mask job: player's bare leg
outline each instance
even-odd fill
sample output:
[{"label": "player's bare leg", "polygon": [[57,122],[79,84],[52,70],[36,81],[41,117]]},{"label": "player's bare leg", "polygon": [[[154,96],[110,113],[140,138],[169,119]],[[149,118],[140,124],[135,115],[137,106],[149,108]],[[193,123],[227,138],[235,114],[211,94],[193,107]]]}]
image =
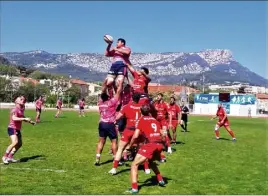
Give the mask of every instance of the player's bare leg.
[{"label": "player's bare leg", "polygon": [[114,175],[115,174],[118,172],[116,170],[118,166],[122,156],[122,154],[124,150],[128,143],[121,140],[120,140],[118,145],[118,149],[115,155],[115,157],[113,163],[113,167],[109,172],[109,173]]},{"label": "player's bare leg", "polygon": [[18,146],[18,136],[16,135],[12,135],[10,136],[11,142],[11,143],[7,148],[3,157],[2,156],[2,160],[4,164],[8,164],[9,163],[8,161],[8,157],[12,150],[17,144]]},{"label": "player's bare leg", "polygon": [[176,127],[172,127],[172,142],[176,144],[176,139],[177,135],[176,131]]},{"label": "player's bare leg", "polygon": [[115,76],[113,75],[108,74],[104,81],[102,85],[102,90],[100,91],[105,92],[106,92],[107,88],[113,84],[115,79]]},{"label": "player's bare leg", "polygon": [[139,154],[137,154],[133,162],[132,161],[131,170],[131,189],[128,191],[131,193],[137,193],[138,191],[138,166],[142,164],[146,161],[147,158]]},{"label": "player's bare leg", "polygon": [[215,136],[218,141],[220,138],[219,129],[220,127],[218,123],[215,125],[215,130],[214,128],[215,132]]},{"label": "player's bare leg", "polygon": [[106,138],[102,137],[99,137],[99,141],[97,145],[96,152],[96,158],[95,165],[99,166],[100,164],[100,159],[103,148],[106,142]]},{"label": "player's bare leg", "polygon": [[36,118],[35,117],[36,121],[36,122],[40,122],[40,115],[41,115],[39,111],[37,111]]},{"label": "player's bare leg", "polygon": [[168,149],[167,152],[168,154],[172,154],[172,151],[170,141],[169,135],[170,135],[168,130],[166,126],[162,126],[164,127],[162,128],[165,134],[166,140],[166,145]]},{"label": "player's bare leg", "polygon": [[149,161],[150,165],[151,169],[152,169],[156,176],[159,184],[160,186],[164,186],[165,184],[165,183],[162,177],[158,168],[156,164],[153,160],[151,160]]},{"label": "player's bare leg", "polygon": [[22,140],[19,136],[18,138],[18,142],[16,146],[12,149],[8,156],[8,162],[14,163],[19,162],[17,160],[13,159],[14,154],[21,148],[22,144]]},{"label": "player's bare leg", "polygon": [[225,126],[225,128],[232,137],[232,140],[235,141],[236,141],[236,140],[235,136],[233,132],[230,128],[230,126]]}]

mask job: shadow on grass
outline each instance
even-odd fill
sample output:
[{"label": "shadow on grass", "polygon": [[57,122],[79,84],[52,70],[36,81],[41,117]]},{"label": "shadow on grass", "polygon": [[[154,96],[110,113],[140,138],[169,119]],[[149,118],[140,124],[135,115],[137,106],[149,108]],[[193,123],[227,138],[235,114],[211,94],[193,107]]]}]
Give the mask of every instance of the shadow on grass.
[{"label": "shadow on grass", "polygon": [[118,174],[130,171],[130,168],[125,169],[121,170],[114,175],[118,175]]},{"label": "shadow on grass", "polygon": [[231,139],[224,138],[220,138],[219,140],[232,141]]},{"label": "shadow on grass", "polygon": [[45,120],[43,121],[41,121],[36,124],[48,123],[51,123],[53,121],[47,120],[48,121]]},{"label": "shadow on grass", "polygon": [[181,141],[177,141],[172,143],[173,144],[180,144],[184,145],[185,143]]},{"label": "shadow on grass", "polygon": [[108,160],[106,161],[101,163],[100,165],[103,165],[113,162],[113,160]]},{"label": "shadow on grass", "polygon": [[24,157],[19,160],[19,162],[29,162],[27,161],[37,159],[44,160],[45,158],[45,156],[43,155],[37,155],[29,157]]},{"label": "shadow on grass", "polygon": [[[149,178],[143,182],[144,183],[139,185],[139,190],[143,187],[153,186],[157,186],[158,185],[158,181],[156,177],[157,176],[151,176],[153,177]],[[168,181],[172,180],[172,179],[165,177],[163,177],[163,179],[165,183],[166,186],[168,183]]]}]

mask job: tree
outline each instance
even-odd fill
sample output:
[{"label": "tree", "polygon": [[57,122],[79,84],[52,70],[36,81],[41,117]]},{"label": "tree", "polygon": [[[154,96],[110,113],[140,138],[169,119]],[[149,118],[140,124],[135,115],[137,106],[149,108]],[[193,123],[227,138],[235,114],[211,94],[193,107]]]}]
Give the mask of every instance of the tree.
[{"label": "tree", "polygon": [[70,103],[76,104],[79,98],[80,94],[80,90],[77,86],[73,86],[67,90],[66,93],[69,94]]},{"label": "tree", "polygon": [[188,97],[189,103],[190,104],[194,104],[194,95],[196,94],[192,93],[191,94],[190,93]]},{"label": "tree", "polygon": [[91,95],[93,96],[88,96],[86,99],[86,103],[89,105],[97,105],[98,101],[98,95]]}]

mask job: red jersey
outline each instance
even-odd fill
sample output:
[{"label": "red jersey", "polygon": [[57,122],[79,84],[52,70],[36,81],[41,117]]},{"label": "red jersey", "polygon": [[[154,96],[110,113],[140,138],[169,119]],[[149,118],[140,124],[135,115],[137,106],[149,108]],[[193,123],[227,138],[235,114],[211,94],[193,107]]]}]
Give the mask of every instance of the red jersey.
[{"label": "red jersey", "polygon": [[139,76],[137,72],[135,70],[132,74],[134,78],[133,83],[133,92],[135,93],[139,93],[143,94],[146,93],[145,90],[145,88],[148,84],[148,80],[143,76]]},{"label": "red jersey", "polygon": [[131,102],[132,96],[131,91],[127,92],[123,91],[122,90],[121,94],[120,98],[121,96],[120,102],[122,105],[123,106],[124,106]]},{"label": "red jersey", "polygon": [[142,116],[139,120],[136,128],[140,130],[140,134],[144,136],[147,140],[148,143],[160,143],[162,142],[162,138],[160,130],[161,130],[161,128],[159,122],[154,118],[150,116]]},{"label": "red jersey", "polygon": [[120,113],[126,117],[127,121],[126,127],[129,129],[133,129],[135,130],[137,123],[141,116],[141,112],[140,107],[141,109],[141,104],[138,104],[133,102],[131,103],[130,103],[126,105],[121,109]]},{"label": "red jersey", "polygon": [[[226,113],[224,109],[224,107],[223,109],[222,107],[218,109],[216,114],[219,118],[219,122],[222,121]],[[224,122],[228,122],[228,119],[227,116]]]},{"label": "red jersey", "polygon": [[20,131],[22,126],[22,121],[15,121],[12,119],[13,113],[16,117],[21,118],[25,117],[24,116],[24,110],[20,109],[22,108],[15,107],[17,108],[12,109],[10,113],[10,119],[8,127],[10,128],[17,129],[15,130]]},{"label": "red jersey", "polygon": [[167,104],[163,101],[162,100],[159,104],[159,102],[155,102],[154,105],[155,108],[157,112],[157,118],[158,122],[160,120],[166,119],[166,117],[168,113],[168,108]]},{"label": "red jersey", "polygon": [[176,104],[171,105],[170,103],[168,109],[169,115],[171,115],[173,121],[174,120],[178,120],[178,113],[182,112],[181,111],[180,107]]}]

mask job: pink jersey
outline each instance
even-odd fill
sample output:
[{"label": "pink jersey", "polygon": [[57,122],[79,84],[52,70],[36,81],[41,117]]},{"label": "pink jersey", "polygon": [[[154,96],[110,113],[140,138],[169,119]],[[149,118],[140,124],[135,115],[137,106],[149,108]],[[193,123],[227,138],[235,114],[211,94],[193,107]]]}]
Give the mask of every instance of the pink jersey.
[{"label": "pink jersey", "polygon": [[[112,63],[113,61],[113,63],[118,61],[122,61],[126,64],[130,64],[129,57],[130,57],[130,53],[129,55],[125,55],[117,51],[111,51],[108,56],[113,57]],[[131,48],[124,46],[119,49],[121,49],[128,50],[131,54]]]},{"label": "pink jersey", "polygon": [[57,101],[57,105],[60,109],[62,106],[62,101],[60,100]]},{"label": "pink jersey", "polygon": [[81,100],[79,102],[79,106],[82,107],[84,107],[85,106],[85,102]]},{"label": "pink jersey", "polygon": [[115,122],[116,116],[116,109],[118,105],[118,99],[114,98],[113,98],[109,100],[104,102],[101,100],[99,101],[98,106],[99,106],[100,120],[102,122],[106,122],[111,123]]},{"label": "pink jersey", "polygon": [[24,110],[20,108],[15,107],[17,108],[12,109],[10,113],[10,121],[8,127],[11,128],[15,129],[19,131],[21,130],[22,125],[22,121],[14,121],[12,118],[12,117],[14,113],[16,117],[23,118],[24,116]]},{"label": "pink jersey", "polygon": [[43,101],[39,99],[38,99],[35,104],[36,106],[36,108],[41,109],[42,105],[43,105]]}]

